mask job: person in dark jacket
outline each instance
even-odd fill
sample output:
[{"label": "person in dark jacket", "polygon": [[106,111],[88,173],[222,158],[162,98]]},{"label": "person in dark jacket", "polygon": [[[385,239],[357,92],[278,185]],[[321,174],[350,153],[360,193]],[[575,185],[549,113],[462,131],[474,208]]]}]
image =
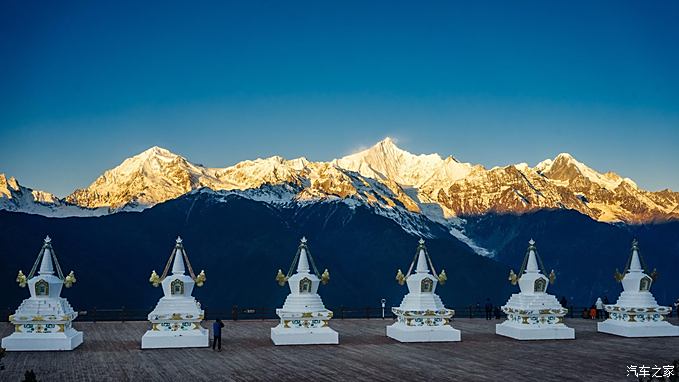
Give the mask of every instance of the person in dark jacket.
[{"label": "person in dark jacket", "polygon": [[493,304],[491,303],[489,298],[486,299],[485,310],[486,316],[486,320],[490,320],[492,319],[493,311]]},{"label": "person in dark jacket", "polygon": [[212,349],[215,350],[215,346],[217,346],[219,352],[220,350],[221,352],[221,330],[224,326],[223,322],[218,318],[217,318],[213,324],[212,329],[213,327],[213,338]]}]

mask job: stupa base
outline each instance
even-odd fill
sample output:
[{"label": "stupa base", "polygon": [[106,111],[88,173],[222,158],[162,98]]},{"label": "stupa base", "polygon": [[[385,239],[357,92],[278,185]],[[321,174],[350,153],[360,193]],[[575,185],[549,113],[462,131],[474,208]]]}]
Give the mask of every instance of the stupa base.
[{"label": "stupa base", "polygon": [[158,331],[150,330],[145,333],[142,338],[141,349],[163,348],[179,348],[202,347],[209,347],[209,338],[208,331],[203,328],[186,331]]},{"label": "stupa base", "polygon": [[387,336],[400,342],[456,342],[461,341],[461,332],[449,325],[435,326],[408,326],[398,322],[386,327],[386,334]]},{"label": "stupa base", "polygon": [[74,349],[83,342],[83,333],[69,327],[65,332],[55,333],[14,333],[9,336],[2,339],[1,346],[8,351],[69,351]]},{"label": "stupa base", "polygon": [[607,319],[609,320],[597,323],[597,328],[598,332],[616,335],[626,337],[658,337],[679,336],[679,327],[673,325],[665,321],[655,322],[644,322],[632,323],[623,321]]},{"label": "stupa base", "polygon": [[285,328],[280,325],[271,329],[271,339],[275,345],[301,345],[324,344],[339,344],[339,337],[337,332],[328,327],[310,329],[292,328]]},{"label": "stupa base", "polygon": [[496,334],[519,340],[539,340],[562,339],[575,339],[575,333],[574,329],[568,327],[563,324],[547,324],[543,325],[537,324],[516,324],[510,321],[506,321],[500,324],[496,324]]}]

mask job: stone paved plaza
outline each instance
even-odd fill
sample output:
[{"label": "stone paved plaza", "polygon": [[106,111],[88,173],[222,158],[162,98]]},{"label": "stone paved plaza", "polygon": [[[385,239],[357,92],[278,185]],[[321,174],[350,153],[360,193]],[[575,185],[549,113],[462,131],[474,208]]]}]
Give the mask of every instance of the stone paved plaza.
[{"label": "stone paved plaza", "polygon": [[[85,333],[85,343],[72,352],[9,352],[3,361],[6,367],[0,374],[1,381],[20,381],[26,369],[34,369],[40,381],[203,381],[302,380],[315,381],[380,380],[540,381],[634,381],[627,375],[627,365],[668,365],[679,358],[679,337],[632,339],[597,333],[595,320],[570,319],[565,322],[576,330],[576,340],[522,342],[495,335],[494,326],[499,320],[454,319],[454,326],[462,331],[462,342],[403,344],[385,337],[385,327],[391,320],[372,319],[332,320],[330,325],[340,333],[340,345],[277,347],[270,342],[269,331],[278,321],[225,321],[222,352],[214,352],[209,348],[140,350],[140,340],[149,324],[145,322],[75,322],[75,327]],[[0,324],[0,335],[5,336],[12,331],[9,323]],[[677,324],[677,318],[671,318],[672,323]]]}]

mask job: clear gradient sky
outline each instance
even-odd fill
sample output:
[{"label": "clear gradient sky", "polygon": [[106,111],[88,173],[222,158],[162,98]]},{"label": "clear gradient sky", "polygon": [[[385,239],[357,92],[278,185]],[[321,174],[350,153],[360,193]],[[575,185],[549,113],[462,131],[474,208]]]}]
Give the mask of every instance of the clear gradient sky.
[{"label": "clear gradient sky", "polygon": [[0,5],[0,171],[16,177],[22,184],[63,196],[90,183],[106,169],[153,145],[163,146],[196,162],[215,167],[276,154],[290,158],[305,155],[311,160],[328,160],[370,145],[388,135],[397,138],[401,147],[415,153],[436,152],[488,167],[520,162],[535,163],[565,151],[599,171],[614,170],[648,189],[679,188],[679,1],[526,1],[508,2],[346,1],[138,2],[3,0]]}]

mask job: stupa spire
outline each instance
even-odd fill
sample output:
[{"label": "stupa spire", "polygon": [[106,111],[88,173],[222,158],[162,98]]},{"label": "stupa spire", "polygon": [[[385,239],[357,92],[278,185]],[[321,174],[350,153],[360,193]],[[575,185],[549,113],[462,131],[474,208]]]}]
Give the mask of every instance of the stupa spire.
[{"label": "stupa spire", "polygon": [[185,274],[184,251],[181,237],[177,237],[176,242],[175,251],[175,255],[173,263],[172,272],[174,274]]},{"label": "stupa spire", "polygon": [[297,269],[297,273],[309,273],[310,270],[309,265],[308,257],[306,251],[306,244],[307,240],[304,236],[300,241],[300,252]]},{"label": "stupa spire", "polygon": [[54,268],[53,264],[52,255],[51,239],[48,235],[44,240],[43,249],[42,247],[43,254],[39,271],[39,274],[44,275],[54,275]]},{"label": "stupa spire", "polygon": [[420,238],[419,242],[418,251],[418,257],[416,269],[416,273],[428,273],[430,272],[429,268],[427,264],[426,251],[426,249],[424,245],[424,240]]},{"label": "stupa spire", "polygon": [[635,238],[632,243],[632,253],[629,267],[629,271],[632,272],[639,272],[643,271],[643,269],[641,265],[641,263],[638,252],[638,242]]},{"label": "stupa spire", "polygon": [[535,241],[531,238],[529,241],[528,254],[528,258],[525,271],[527,273],[538,273],[540,272],[537,261],[537,257],[535,251]]}]

